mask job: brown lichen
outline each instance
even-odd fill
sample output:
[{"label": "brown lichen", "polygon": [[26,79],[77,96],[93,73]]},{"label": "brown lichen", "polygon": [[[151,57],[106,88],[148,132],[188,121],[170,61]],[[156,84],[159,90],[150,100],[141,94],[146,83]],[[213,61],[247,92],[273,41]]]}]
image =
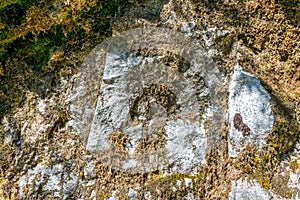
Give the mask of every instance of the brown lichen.
[{"label": "brown lichen", "polygon": [[141,138],[135,151],[137,155],[138,154],[142,154],[147,152],[152,151],[158,150],[164,148],[167,141],[166,137],[165,136],[166,131],[163,127],[163,129],[152,130],[152,132],[148,133],[144,133],[142,138]]},{"label": "brown lichen", "polygon": [[126,145],[129,141],[130,143],[130,139],[128,135],[128,134],[122,131],[114,130],[110,135],[109,133],[108,139],[114,149],[113,150],[120,153],[127,153],[127,150]]},{"label": "brown lichen", "polygon": [[173,113],[176,112],[177,106],[178,108],[177,102],[177,98],[175,94],[169,89],[166,86],[162,85],[153,84],[146,88],[143,88],[142,94],[138,97],[136,98],[130,111],[131,117],[133,119],[136,117],[143,116],[147,118],[148,120],[152,117],[148,114],[150,114],[150,111],[151,105],[158,104],[162,106],[166,111],[168,115]]}]

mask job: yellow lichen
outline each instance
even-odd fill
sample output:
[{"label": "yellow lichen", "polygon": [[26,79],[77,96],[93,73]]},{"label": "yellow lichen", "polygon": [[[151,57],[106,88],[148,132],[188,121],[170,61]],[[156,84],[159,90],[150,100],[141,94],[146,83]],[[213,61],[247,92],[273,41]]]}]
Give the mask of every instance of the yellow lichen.
[{"label": "yellow lichen", "polygon": [[299,168],[298,161],[296,158],[295,160],[291,161],[290,164],[290,169],[295,173],[298,168]]}]

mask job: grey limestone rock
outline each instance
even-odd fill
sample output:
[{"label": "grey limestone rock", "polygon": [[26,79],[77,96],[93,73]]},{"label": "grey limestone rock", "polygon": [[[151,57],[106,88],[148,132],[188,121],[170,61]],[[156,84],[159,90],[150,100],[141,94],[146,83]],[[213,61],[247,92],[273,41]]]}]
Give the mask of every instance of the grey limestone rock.
[{"label": "grey limestone rock", "polygon": [[237,63],[233,74],[231,80],[229,88],[229,106],[228,110],[229,114],[229,154],[231,157],[235,157],[249,144],[253,144],[257,145],[261,149],[264,144],[266,144],[265,139],[270,133],[274,123],[274,117],[272,114],[270,103],[270,97],[269,95],[262,86],[258,78],[250,74],[243,71],[242,70],[238,63]]},{"label": "grey limestone rock", "polygon": [[259,183],[255,180],[251,183],[249,180],[242,180],[240,179],[236,181],[232,181],[231,186],[231,191],[229,194],[229,200],[268,200],[272,197],[270,193],[269,193],[261,187]]},{"label": "grey limestone rock", "polygon": [[[87,141],[87,150],[100,157],[109,165],[123,170],[148,171],[160,169],[171,166],[171,171],[175,172],[188,171],[200,164],[205,164],[205,154],[208,145],[212,149],[218,146],[216,142],[225,123],[226,106],[224,107],[226,100],[217,98],[227,93],[222,75],[199,44],[185,35],[168,29],[158,28],[149,28],[147,29],[134,29],[104,42],[94,49],[84,62],[75,84],[74,93],[70,99],[71,105],[70,109],[73,114],[73,120],[74,130],[84,135]],[[123,157],[116,154],[116,149],[110,140],[114,131],[122,132],[126,141],[123,145]],[[179,62],[181,69],[175,69],[163,64],[163,60],[169,59],[164,55],[159,55],[160,51],[164,52],[168,51],[184,60]],[[144,50],[150,55],[136,55],[135,51]],[[153,51],[155,56],[150,56]]]}]

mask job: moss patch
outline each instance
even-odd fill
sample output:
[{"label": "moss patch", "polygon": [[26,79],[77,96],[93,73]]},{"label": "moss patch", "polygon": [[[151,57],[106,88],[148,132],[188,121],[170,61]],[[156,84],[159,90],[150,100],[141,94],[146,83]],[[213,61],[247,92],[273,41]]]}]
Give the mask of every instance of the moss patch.
[{"label": "moss patch", "polygon": [[[26,97],[23,93],[26,89],[37,92],[42,97],[46,96],[46,91],[60,84],[58,81],[62,70],[68,68],[69,74],[75,71],[78,66],[78,63],[82,61],[91,48],[107,37],[111,35],[110,21],[113,16],[118,13],[118,9],[130,5],[123,1],[112,0],[108,1],[72,1],[68,4],[64,1],[43,0],[41,1],[16,1],[8,0],[1,3],[0,12],[0,79],[1,83],[0,90],[0,119],[13,108],[19,107]],[[58,52],[65,52],[59,63],[51,58]],[[80,56],[80,54],[71,59],[72,55],[79,51],[85,45],[86,54]]]},{"label": "moss patch", "polygon": [[290,162],[290,169],[295,173],[298,168],[299,168],[298,161],[297,159]]}]

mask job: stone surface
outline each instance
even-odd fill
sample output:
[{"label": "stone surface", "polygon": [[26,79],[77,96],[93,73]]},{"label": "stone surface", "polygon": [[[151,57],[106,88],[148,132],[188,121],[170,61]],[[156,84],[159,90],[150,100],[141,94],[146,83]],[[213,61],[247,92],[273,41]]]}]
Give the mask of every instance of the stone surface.
[{"label": "stone surface", "polygon": [[187,22],[183,23],[183,24],[181,28],[181,32],[189,36],[193,35],[192,34],[192,30],[195,26],[195,22],[191,21],[192,22]]},{"label": "stone surface", "polygon": [[[300,152],[284,154],[284,158],[277,158],[273,148],[286,142],[275,143],[285,138],[285,134],[293,130],[286,123],[279,126],[278,132],[283,138],[276,137],[264,152],[267,157],[267,162],[251,151],[249,157],[235,159],[248,143],[262,147],[272,125],[273,118],[269,104],[270,99],[256,77],[241,70],[236,70],[229,89],[228,74],[232,73],[233,56],[237,50],[244,55],[240,62],[244,69],[256,75],[273,90],[272,95],[283,94],[290,98],[297,95],[296,79],[287,79],[298,74],[289,64],[295,63],[297,48],[285,49],[289,38],[295,37],[281,16],[280,4],[266,4],[261,1],[245,1],[243,5],[235,1],[201,1],[152,1],[149,5],[143,1],[125,14],[121,21],[110,23],[115,36],[94,49],[83,63],[79,72],[74,76],[72,70],[88,52],[95,38],[91,36],[59,48],[59,54],[55,49],[48,63],[41,69],[43,76],[30,76],[36,73],[35,69],[26,67],[11,81],[20,80],[20,96],[24,96],[0,122],[0,199],[173,199],[227,199],[228,195],[232,199],[298,199],[300,174],[299,164]],[[269,192],[252,179],[253,175],[259,180],[271,181]],[[170,106],[161,106],[162,98],[154,95],[155,91],[166,96]],[[61,9],[74,9],[79,1],[75,0]],[[274,111],[282,112],[282,107],[272,100]],[[47,84],[35,88],[37,83],[47,83],[56,87],[45,88]],[[288,110],[292,115],[286,118],[283,112],[279,116],[289,121],[293,116],[292,110]],[[77,28],[83,26],[84,19],[75,23]],[[235,39],[242,39],[244,43],[239,48]],[[82,43],[84,48],[70,47],[74,44]],[[108,161],[112,153],[116,153],[117,159]],[[95,30],[85,26],[91,35],[95,34]],[[180,81],[163,81],[174,80],[175,76],[166,76],[174,73]],[[229,182],[238,175],[244,179]],[[173,66],[179,66],[175,73],[170,70]],[[142,49],[144,53],[136,54],[136,49]],[[248,16],[249,27],[243,16]],[[98,120],[105,122],[106,126],[100,125]],[[82,9],[83,13],[94,11]],[[144,27],[124,32],[135,27]],[[278,49],[279,42],[284,49]],[[156,28],[148,28],[149,23]],[[248,169],[247,160],[252,165]],[[244,166],[235,169],[240,163]],[[217,62],[217,68],[211,58]],[[278,113],[274,113],[277,121]],[[22,85],[24,80],[28,85]],[[268,16],[258,14],[262,12]]]},{"label": "stone surface", "polygon": [[137,192],[131,188],[129,188],[128,195],[129,200],[133,200],[137,199]]},{"label": "stone surface", "polygon": [[[157,59],[149,58],[137,58],[108,54],[106,58],[106,63],[101,86],[101,96],[98,101],[87,144],[87,150],[93,152],[109,150],[110,146],[108,138],[113,131],[122,129],[129,136],[130,140],[126,145],[128,152],[128,157],[122,163],[124,170],[139,169],[145,171],[161,169],[167,165],[175,164],[173,171],[186,171],[192,166],[200,163],[204,164],[206,145],[205,131],[203,127],[199,122],[199,115],[196,111],[200,110],[200,106],[196,96],[197,91],[201,95],[207,95],[195,90],[192,86],[192,82],[177,72],[156,64]],[[175,110],[174,114],[168,113],[168,107],[164,107],[156,101],[154,93],[146,102],[138,102],[139,110],[135,119],[132,118],[135,99],[139,97],[144,88],[149,88],[152,84],[165,86],[172,89],[175,93],[177,99],[176,103],[179,108]],[[167,140],[166,144],[161,148],[154,145],[154,150],[151,150],[140,157],[136,156],[138,149],[145,137],[152,137],[149,139],[154,141],[163,130],[166,131],[160,140]],[[151,100],[153,104],[148,105]],[[177,77],[172,80],[172,76]],[[152,114],[150,109],[154,109]]]},{"label": "stone surface", "polygon": [[18,184],[20,189],[19,192],[20,197],[23,197],[29,193],[34,191],[28,191],[25,189],[33,186],[35,191],[41,190],[44,191],[49,191],[54,192],[54,195],[62,199],[66,199],[75,190],[78,183],[78,178],[75,174],[71,173],[67,174],[65,173],[62,165],[60,164],[55,165],[50,168],[48,166],[44,166],[39,164],[32,169],[28,170],[26,174],[20,177]]},{"label": "stone surface", "polygon": [[243,180],[239,179],[239,180],[231,182],[231,191],[229,194],[229,200],[267,200],[271,199],[271,195],[258,184],[256,180],[252,181],[252,183],[248,180]]},{"label": "stone surface", "polygon": [[[196,41],[191,40],[183,34],[160,28],[130,30],[117,37],[105,41],[95,49],[84,62],[75,85],[74,94],[70,99],[74,122],[71,123],[78,132],[85,133],[87,140],[87,150],[96,155],[101,155],[102,160],[110,165],[124,170],[147,171],[162,169],[168,166],[174,166],[169,169],[174,172],[188,171],[200,164],[205,164],[205,155],[207,143],[214,144],[210,146],[215,149],[215,139],[221,136],[215,132],[220,131],[225,122],[225,112],[226,108],[222,106],[227,99],[214,98],[226,94],[225,87],[220,87],[224,82],[223,77],[210,59]],[[118,155],[120,149],[116,148],[110,140],[115,138],[112,134],[116,131],[122,132],[126,141],[121,145],[123,149],[122,156]],[[179,56],[175,62],[179,62],[172,67],[162,64],[175,55]],[[139,56],[135,56],[135,51],[146,51]],[[159,54],[166,51],[170,51],[171,55]],[[203,124],[212,124],[205,128]],[[206,141],[208,136],[211,142]],[[99,86],[99,91],[94,90]],[[96,104],[96,110],[92,110]]]},{"label": "stone surface", "polygon": [[298,172],[296,173],[292,171],[290,172],[289,181],[287,186],[291,189],[292,193],[292,197],[290,198],[295,199],[299,199],[300,193],[299,195],[300,189],[300,181],[299,170],[297,170]]},{"label": "stone surface", "polygon": [[244,72],[241,68],[237,62],[235,67],[234,72],[231,78],[229,89],[229,133],[229,154],[232,158],[238,156],[239,152],[243,150],[248,144],[255,144],[261,149],[264,144],[266,144],[265,138],[269,135],[274,123],[274,118],[270,105],[270,97],[269,95],[262,86],[259,80],[254,76],[248,73]]}]

